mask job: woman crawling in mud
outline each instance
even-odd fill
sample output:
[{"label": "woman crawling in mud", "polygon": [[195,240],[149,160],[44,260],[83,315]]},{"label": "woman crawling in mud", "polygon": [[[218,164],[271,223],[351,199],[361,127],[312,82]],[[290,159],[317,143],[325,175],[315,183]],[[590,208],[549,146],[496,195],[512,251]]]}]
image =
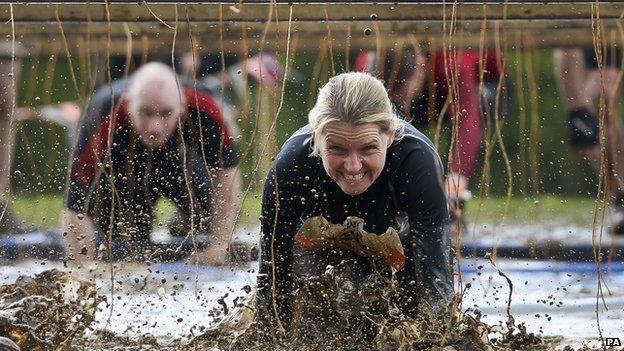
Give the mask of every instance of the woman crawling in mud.
[{"label": "woman crawling in mud", "polygon": [[[316,104],[309,113],[309,124],[296,132],[285,142],[266,180],[263,196],[262,221],[262,257],[258,282],[257,316],[269,340],[311,328],[309,319],[330,327],[342,322],[322,314],[322,310],[357,303],[351,298],[363,295],[358,289],[373,274],[395,279],[399,293],[391,297],[403,316],[414,318],[426,311],[436,313],[440,308],[448,306],[453,294],[453,284],[449,240],[446,228],[448,213],[443,186],[441,161],[430,140],[395,114],[387,93],[381,81],[365,73],[344,73],[334,77],[320,90]],[[315,287],[310,287],[315,278],[340,271],[349,278],[338,281],[339,291],[346,292],[343,296],[335,296],[339,303],[323,305],[311,295],[323,293],[323,280],[318,280]],[[366,235],[385,232],[384,237],[398,236],[402,247],[400,254],[385,254],[365,242]],[[301,315],[308,307],[315,307],[312,315]],[[354,316],[356,321],[365,318]]]}]

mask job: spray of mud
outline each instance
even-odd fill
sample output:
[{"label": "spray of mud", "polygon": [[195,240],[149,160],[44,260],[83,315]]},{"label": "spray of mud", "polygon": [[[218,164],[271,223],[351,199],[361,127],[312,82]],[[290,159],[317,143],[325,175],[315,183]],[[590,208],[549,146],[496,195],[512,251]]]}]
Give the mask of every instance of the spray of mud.
[{"label": "spray of mud", "polygon": [[[446,350],[550,350],[561,342],[561,338],[546,338],[528,332],[524,324],[516,324],[510,310],[513,285],[510,279],[497,268],[499,274],[508,280],[509,293],[506,325],[489,325],[481,320],[481,314],[476,308],[462,309],[462,298],[472,284],[465,284],[460,293],[455,294],[448,304],[432,306],[420,302],[418,314],[406,315],[397,302],[405,293],[393,274],[388,275],[384,268],[392,268],[391,272],[404,268],[403,249],[397,233],[390,229],[382,235],[364,232],[362,219],[350,217],[342,224],[332,224],[321,217],[312,217],[306,221],[294,238],[301,247],[316,250],[330,247],[353,252],[386,265],[363,277],[351,260],[346,259],[335,265],[315,263],[322,270],[314,269],[312,274],[294,276],[292,316],[286,332],[276,332],[263,323],[256,312],[256,294],[250,286],[244,286],[246,296],[235,298],[230,306],[226,301],[227,294],[216,301],[218,306],[207,314],[214,322],[206,329],[199,328],[202,334],[195,334],[165,343],[148,334],[132,338],[107,331],[89,328],[94,321],[96,308],[110,308],[110,302],[105,297],[96,295],[95,284],[79,280],[70,274],[51,269],[32,277],[20,276],[14,284],[0,286],[0,350],[181,350]],[[18,345],[2,347],[2,336],[10,339]],[[496,268],[494,261],[489,262]]]},{"label": "spray of mud", "polygon": [[[471,287],[467,283],[461,294],[454,295],[448,305],[431,306],[420,302],[418,315],[406,315],[397,303],[405,294],[392,273],[389,277],[377,270],[361,279],[352,261],[346,258],[336,265],[320,265],[325,268],[323,273],[310,275],[294,275],[292,317],[286,333],[273,332],[256,317],[255,296],[250,293],[244,301],[235,301],[233,308],[229,308],[222,299],[220,303],[221,307],[213,312],[217,321],[211,328],[190,342],[189,347],[199,349],[215,348],[220,350],[241,349],[264,350],[275,349],[298,350],[422,350],[427,349],[460,350],[549,349],[560,339],[548,340],[528,332],[523,324],[517,325],[509,311],[506,327],[490,326],[482,322],[480,313],[476,310],[471,314],[461,312],[462,295]],[[307,219],[295,237],[295,241],[303,248],[311,249],[336,248],[355,252],[360,256],[376,259],[395,269],[402,269],[404,264],[403,249],[398,234],[390,228],[383,236],[365,232],[363,228],[364,221],[356,217],[348,217],[344,224],[332,224],[320,216]],[[513,284],[499,269],[499,274],[507,278],[511,295]]]},{"label": "spray of mud", "polygon": [[298,283],[292,322],[288,333],[271,340],[271,336],[266,336],[267,329],[255,320],[255,295],[250,293],[245,301],[238,302],[231,308],[216,310],[217,322],[203,334],[193,339],[188,345],[189,349],[250,350],[320,350],[324,349],[351,350],[500,350],[518,349],[549,350],[560,342],[559,338],[545,338],[528,332],[523,324],[508,323],[506,327],[488,325],[481,321],[479,312],[466,313],[450,311],[460,311],[461,294],[457,294],[446,308],[422,310],[415,319],[404,315],[394,301],[401,292],[394,279],[385,277],[375,272],[360,284],[352,280],[347,266],[334,267],[330,266],[324,274]]},{"label": "spray of mud", "polygon": [[69,274],[56,270],[48,270],[32,277],[20,276],[14,284],[0,286],[0,335],[11,339],[23,350],[42,350],[65,349],[72,344],[75,338],[83,335],[85,330],[94,320],[95,310],[102,298],[96,296],[95,286],[90,283],[78,280]]},{"label": "spray of mud", "polygon": [[[476,309],[461,309],[462,296],[471,286],[466,284],[463,291],[455,295],[448,307],[422,311],[414,318],[405,316],[393,301],[401,292],[395,280],[375,272],[362,281],[353,281],[349,266],[342,265],[330,266],[321,275],[297,281],[293,318],[288,334],[273,336],[256,318],[256,296],[251,287],[245,286],[246,297],[235,299],[231,305],[222,298],[217,301],[218,306],[208,314],[215,321],[200,334],[166,342],[147,334],[131,337],[91,328],[96,308],[106,308],[105,297],[96,295],[94,285],[57,270],[46,271],[33,277],[21,276],[13,284],[0,286],[0,350],[276,350],[446,350],[550,350],[555,348],[570,351],[575,349],[561,344],[561,338],[548,338],[528,332],[524,324],[516,324],[510,315],[505,325],[488,325],[481,320],[481,313]],[[16,347],[10,348],[3,338],[14,340]],[[592,350],[586,347],[578,350]]]}]

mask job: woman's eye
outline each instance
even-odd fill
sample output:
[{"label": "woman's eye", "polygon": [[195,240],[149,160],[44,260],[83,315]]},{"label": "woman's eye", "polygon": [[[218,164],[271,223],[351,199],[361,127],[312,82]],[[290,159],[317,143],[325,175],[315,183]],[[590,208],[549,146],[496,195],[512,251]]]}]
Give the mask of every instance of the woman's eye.
[{"label": "woman's eye", "polygon": [[336,153],[344,152],[345,151],[342,147],[336,146],[331,146],[327,149],[330,151]]}]

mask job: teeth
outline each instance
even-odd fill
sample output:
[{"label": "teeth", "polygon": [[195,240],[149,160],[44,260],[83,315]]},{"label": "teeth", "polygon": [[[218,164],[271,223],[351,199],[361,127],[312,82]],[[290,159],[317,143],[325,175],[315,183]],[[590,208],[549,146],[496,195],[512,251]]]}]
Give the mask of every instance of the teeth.
[{"label": "teeth", "polygon": [[352,180],[356,181],[361,179],[363,177],[363,173],[353,175],[345,174],[345,178],[348,180]]}]

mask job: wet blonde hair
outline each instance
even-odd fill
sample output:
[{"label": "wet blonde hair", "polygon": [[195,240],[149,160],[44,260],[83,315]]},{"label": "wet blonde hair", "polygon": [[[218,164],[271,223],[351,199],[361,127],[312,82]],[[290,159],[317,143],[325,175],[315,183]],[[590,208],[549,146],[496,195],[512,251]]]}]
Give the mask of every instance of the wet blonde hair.
[{"label": "wet blonde hair", "polygon": [[403,133],[403,126],[398,115],[394,113],[393,107],[383,84],[380,80],[366,73],[356,72],[348,72],[333,77],[320,90],[316,103],[309,113],[308,117],[314,136],[313,155],[319,155],[319,138],[325,126],[330,122],[339,121],[352,125],[358,125],[372,123],[378,125],[382,133],[394,133],[397,141]]}]

